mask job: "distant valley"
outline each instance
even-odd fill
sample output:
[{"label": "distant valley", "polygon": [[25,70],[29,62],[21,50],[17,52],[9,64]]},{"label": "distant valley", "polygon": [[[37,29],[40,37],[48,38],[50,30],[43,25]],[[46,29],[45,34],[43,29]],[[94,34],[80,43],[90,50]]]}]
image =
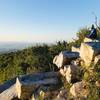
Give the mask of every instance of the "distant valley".
[{"label": "distant valley", "polygon": [[34,44],[36,43],[26,43],[22,42],[24,43],[20,42],[22,43],[18,42],[7,42],[9,43],[5,42],[0,42],[0,53],[11,52],[18,51],[16,50],[21,50],[28,47],[36,45]]}]

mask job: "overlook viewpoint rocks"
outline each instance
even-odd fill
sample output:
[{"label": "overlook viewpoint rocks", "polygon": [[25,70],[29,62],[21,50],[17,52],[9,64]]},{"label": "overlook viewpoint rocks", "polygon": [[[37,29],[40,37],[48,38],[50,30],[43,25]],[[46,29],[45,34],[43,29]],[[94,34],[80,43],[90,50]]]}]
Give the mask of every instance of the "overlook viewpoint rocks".
[{"label": "overlook viewpoint rocks", "polygon": [[45,91],[49,91],[47,90],[49,85],[51,86],[49,87],[56,86],[58,83],[59,85],[59,79],[58,81],[59,74],[55,72],[46,72],[44,73],[36,73],[28,75],[23,76],[19,76],[18,78],[13,79],[9,81],[4,84],[3,83],[0,87],[0,100],[11,100],[15,98],[26,100],[26,99],[29,100],[31,97],[33,93],[35,97],[34,96],[35,100],[37,98],[37,94],[39,95],[38,91],[39,93],[40,91],[38,90],[43,88]]},{"label": "overlook viewpoint rocks", "polygon": [[[87,87],[87,82],[86,82],[80,78],[79,71],[80,73],[80,66],[84,66],[85,68],[89,70],[89,65],[90,66],[91,66],[90,68],[94,68],[96,64],[100,63],[100,41],[96,40],[92,40],[92,39],[85,38],[83,43],[81,43],[80,47],[72,47],[72,50],[70,51],[62,51],[57,55],[54,57],[53,62],[58,68],[59,70],[59,72],[48,72],[32,74],[31,75],[19,76],[18,78],[12,79],[12,80],[5,83],[1,85],[0,86],[0,100],[11,100],[17,97],[18,99],[23,98],[23,100],[39,100],[37,99],[40,95],[41,90],[48,92],[50,87],[59,85],[60,82],[59,81],[60,76],[64,77],[66,79],[66,83],[68,84],[71,83],[72,85],[70,88],[70,94],[74,97],[82,97],[87,98],[87,97],[89,93],[86,87]],[[59,92],[58,91],[57,98],[54,99],[56,100],[67,100],[67,90],[63,90]]]},{"label": "overlook viewpoint rocks", "polygon": [[[59,55],[55,56],[54,60],[53,61],[53,62],[60,70],[61,75],[65,77],[67,82],[69,83],[73,83],[72,87],[70,88],[70,92],[73,96],[77,97],[78,96],[83,96],[85,98],[87,97],[88,93],[86,89],[85,90],[84,86],[86,83],[82,81],[78,82],[78,80],[81,80],[78,74],[80,70],[80,66],[84,66],[85,68],[89,70],[89,65],[90,66],[91,66],[90,68],[94,68],[97,63],[100,63],[100,41],[96,40],[92,40],[92,39],[85,38],[83,43],[81,43],[80,47],[72,47],[72,51],[70,53],[66,51],[61,52]],[[69,58],[70,55],[70,60]]]},{"label": "overlook viewpoint rocks", "polygon": [[64,51],[59,54],[60,55],[55,56],[54,61],[53,59],[53,63],[57,65],[58,68],[61,68],[62,66],[70,64],[70,60],[71,61],[79,57],[79,53],[75,52]]}]

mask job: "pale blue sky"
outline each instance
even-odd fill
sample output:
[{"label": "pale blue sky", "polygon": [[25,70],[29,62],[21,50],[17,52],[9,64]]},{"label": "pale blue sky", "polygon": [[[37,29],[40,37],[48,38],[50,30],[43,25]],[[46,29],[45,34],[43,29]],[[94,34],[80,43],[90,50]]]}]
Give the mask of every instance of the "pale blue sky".
[{"label": "pale blue sky", "polygon": [[75,33],[82,27],[86,26],[90,26],[93,22],[94,24],[94,17],[92,13],[94,11],[97,16],[99,20],[100,18],[100,0],[0,0],[0,41],[8,41],[33,42],[53,42],[59,40],[70,40],[70,39],[75,37]]}]

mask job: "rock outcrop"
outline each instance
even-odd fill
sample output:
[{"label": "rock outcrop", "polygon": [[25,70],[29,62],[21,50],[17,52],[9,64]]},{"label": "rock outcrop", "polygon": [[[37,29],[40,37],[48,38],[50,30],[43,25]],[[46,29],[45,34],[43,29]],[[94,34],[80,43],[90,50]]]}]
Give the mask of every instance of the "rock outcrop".
[{"label": "rock outcrop", "polygon": [[74,64],[71,64],[73,60],[77,60],[75,59],[79,58],[79,52],[72,52],[64,51],[59,54],[60,55],[55,56],[54,60],[53,61],[54,65],[55,63],[56,65],[60,70],[59,71],[61,75],[65,77],[67,82],[70,83],[75,81],[76,79],[77,81],[78,76],[77,78],[78,70],[78,66]]},{"label": "rock outcrop", "polygon": [[21,92],[21,85],[18,80],[19,79],[16,79],[16,83],[9,88],[4,91],[0,94],[0,100],[11,100],[15,97],[16,97],[20,98]]},{"label": "rock outcrop", "polygon": [[50,86],[54,85],[53,86],[58,84],[59,83],[58,76],[59,76],[58,73],[54,72],[47,72],[43,73],[39,73],[28,75],[22,76],[16,79],[16,82],[5,90],[0,94],[0,100],[10,100],[16,97],[20,99],[21,98],[24,100],[31,98],[33,92],[36,93],[41,86],[50,85]]},{"label": "rock outcrop", "polygon": [[[78,98],[76,97],[81,97],[86,99],[89,93],[88,89],[87,88],[87,83],[81,79],[79,79],[81,75],[79,77],[80,68],[82,72],[85,69],[81,69],[80,66],[83,65],[87,68],[87,66],[89,66],[92,64],[93,67],[95,67],[95,65],[100,64],[100,43],[99,41],[86,38],[85,38],[83,43],[81,43],[81,46],[77,48],[78,47],[72,47],[72,51],[63,51],[58,54],[60,55],[56,55],[53,60],[53,63],[58,67],[59,71],[60,72],[50,72],[36,73],[23,76],[19,76],[18,78],[15,78],[1,85],[0,86],[0,100],[10,100],[14,98],[18,98],[23,100],[27,100],[31,99],[34,100],[38,100],[38,97],[43,98],[45,94],[44,90],[48,92],[48,87],[57,86],[59,83],[59,74],[63,76],[65,80],[64,79],[65,83],[67,80],[67,84],[72,83],[69,85],[72,85],[70,89],[70,95],[73,97]],[[56,100],[67,100],[68,91],[64,88],[63,90],[59,91],[57,91],[56,96]],[[96,80],[95,85],[98,87],[100,87],[100,83],[99,80]],[[89,69],[88,72],[90,73]],[[94,68],[89,68],[92,69]],[[85,70],[87,70],[86,68]]]},{"label": "rock outcrop", "polygon": [[[90,69],[94,69],[95,65],[100,64],[100,41],[98,40],[94,40],[87,38],[85,38],[83,43],[81,43],[80,47],[77,47],[79,48],[73,46],[72,49],[72,51],[70,52],[65,51],[60,53],[59,55],[55,56],[54,60],[53,61],[53,62],[59,69],[60,74],[64,77],[65,77],[65,78],[68,83],[72,83],[73,84],[71,88],[70,89],[70,93],[71,93],[73,97],[78,98],[76,97],[81,97],[86,99],[89,93],[88,89],[87,88],[87,83],[85,81],[81,81],[80,77],[79,73],[84,70],[84,69],[85,68],[86,71],[88,67],[88,71],[91,75]],[[99,81],[95,81],[97,82],[95,83],[98,88],[100,85],[99,86]],[[84,68],[81,67],[80,69],[80,65],[81,66],[84,65],[84,67]],[[92,67],[89,68],[90,64]],[[59,94],[58,97],[60,97],[59,95],[61,94]],[[77,82],[80,81],[82,82]]]},{"label": "rock outcrop", "polygon": [[53,61],[54,64],[59,68],[60,68],[67,64],[70,64],[71,61],[79,57],[79,53],[75,52],[63,51],[58,55],[56,56],[55,57]]},{"label": "rock outcrop", "polygon": [[95,56],[100,54],[100,42],[87,42],[85,43],[81,43],[80,52],[80,56],[81,58],[84,62],[85,66],[90,66],[93,61]]}]

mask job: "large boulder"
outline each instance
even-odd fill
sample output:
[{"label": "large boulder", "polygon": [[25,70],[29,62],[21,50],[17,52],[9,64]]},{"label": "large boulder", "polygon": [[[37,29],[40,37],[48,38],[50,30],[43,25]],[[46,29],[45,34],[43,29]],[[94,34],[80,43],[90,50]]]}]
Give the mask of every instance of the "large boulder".
[{"label": "large boulder", "polygon": [[11,100],[16,97],[19,98],[20,98],[21,94],[21,85],[17,77],[16,82],[16,83],[9,88],[4,91],[0,94],[0,100]]},{"label": "large boulder", "polygon": [[93,61],[95,56],[99,54],[100,54],[100,42],[88,42],[84,43],[81,43],[80,52],[80,56],[83,61],[84,61],[86,66],[90,66],[92,62]]},{"label": "large boulder", "polygon": [[70,64],[71,61],[79,57],[79,53],[75,52],[64,51],[59,54],[60,55],[55,56],[54,60],[53,58],[53,63],[59,68],[63,67],[65,65]]},{"label": "large boulder", "polygon": [[70,89],[70,93],[75,97],[82,97],[86,98],[89,92],[87,88],[87,86],[86,82],[82,81],[80,82],[74,83]]},{"label": "large boulder", "polygon": [[[34,94],[35,94],[41,86],[50,86],[49,88],[53,86],[55,86],[59,83],[59,79],[58,78],[59,74],[55,72],[47,72],[43,73],[36,73],[23,76],[20,76],[18,79],[17,77],[15,83],[6,88],[6,90],[2,90],[2,92],[0,94],[0,100],[10,100],[16,97],[17,98],[24,100],[29,100],[34,92]],[[1,85],[4,86],[2,87],[7,86],[8,83],[9,85],[9,83],[8,81],[6,84],[7,85]]]}]

